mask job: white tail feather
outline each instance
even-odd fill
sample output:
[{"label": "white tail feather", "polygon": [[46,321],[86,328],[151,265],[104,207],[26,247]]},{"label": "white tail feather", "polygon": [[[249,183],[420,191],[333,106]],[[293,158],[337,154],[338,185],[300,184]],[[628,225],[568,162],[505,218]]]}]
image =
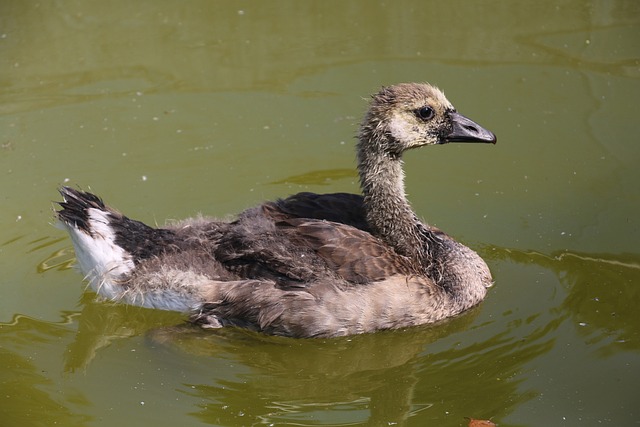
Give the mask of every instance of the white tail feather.
[{"label": "white tail feather", "polygon": [[115,233],[109,223],[109,213],[95,208],[87,209],[90,234],[74,225],[63,223],[69,232],[73,243],[79,267],[86,276],[92,289],[103,297],[111,299],[120,299],[123,292],[121,281],[134,267],[132,256],[115,242]]}]

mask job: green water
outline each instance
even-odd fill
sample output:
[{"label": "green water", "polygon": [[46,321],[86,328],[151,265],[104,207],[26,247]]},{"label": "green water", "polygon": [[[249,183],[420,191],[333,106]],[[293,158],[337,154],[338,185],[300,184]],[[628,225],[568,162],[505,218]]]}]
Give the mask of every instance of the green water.
[{"label": "green water", "polygon": [[[491,418],[502,426],[624,426],[640,424],[640,290],[640,180],[637,108],[640,88],[640,3],[633,1],[323,2],[0,1],[0,388],[0,426],[61,425],[94,426],[133,425],[349,425],[464,426],[466,417]],[[61,183],[89,188],[132,217],[154,224],[196,214],[227,216],[264,200],[301,191],[358,191],[354,168],[354,136],[368,96],[381,86],[402,81],[429,81],[443,88],[458,110],[498,134],[497,146],[447,145],[407,153],[406,164],[408,194],[418,214],[474,248],[488,261],[497,282],[484,303],[467,314],[438,326],[330,340],[291,340],[232,330],[202,332],[185,326],[177,314],[96,302],[74,269],[72,245],[64,232],[53,227],[51,207]]]}]

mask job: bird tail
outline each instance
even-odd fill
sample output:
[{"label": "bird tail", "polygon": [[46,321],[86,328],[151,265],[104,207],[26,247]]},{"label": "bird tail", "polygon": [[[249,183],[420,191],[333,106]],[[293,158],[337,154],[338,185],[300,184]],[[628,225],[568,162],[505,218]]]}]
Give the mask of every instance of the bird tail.
[{"label": "bird tail", "polygon": [[62,186],[60,192],[64,200],[58,203],[61,209],[56,212],[59,222],[69,233],[75,250],[77,262],[94,290],[100,295],[110,299],[118,299],[123,292],[123,287],[135,268],[138,261],[157,254],[170,236],[169,230],[155,229],[140,222],[130,219],[104,204],[102,200],[93,194]]}]

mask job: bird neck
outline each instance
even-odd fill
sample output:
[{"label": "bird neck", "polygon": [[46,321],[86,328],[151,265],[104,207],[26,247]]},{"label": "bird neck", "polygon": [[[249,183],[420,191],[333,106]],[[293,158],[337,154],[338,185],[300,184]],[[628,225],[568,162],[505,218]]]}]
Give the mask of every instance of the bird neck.
[{"label": "bird neck", "polygon": [[367,222],[373,233],[395,249],[399,254],[404,255],[414,260],[422,261],[425,256],[424,249],[423,235],[425,227],[417,218],[405,195],[403,163],[400,155],[394,156],[384,152],[374,152],[371,148],[380,147],[379,143],[369,142],[361,139],[358,148],[358,167],[363,195]]}]

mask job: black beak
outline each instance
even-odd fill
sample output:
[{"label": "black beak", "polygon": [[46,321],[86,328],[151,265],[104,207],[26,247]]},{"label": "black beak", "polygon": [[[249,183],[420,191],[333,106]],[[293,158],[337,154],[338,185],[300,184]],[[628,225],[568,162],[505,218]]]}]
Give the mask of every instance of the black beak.
[{"label": "black beak", "polygon": [[452,128],[450,133],[444,136],[444,142],[470,142],[491,143],[495,144],[497,140],[496,136],[491,132],[464,116],[454,111],[450,116],[452,124]]}]

